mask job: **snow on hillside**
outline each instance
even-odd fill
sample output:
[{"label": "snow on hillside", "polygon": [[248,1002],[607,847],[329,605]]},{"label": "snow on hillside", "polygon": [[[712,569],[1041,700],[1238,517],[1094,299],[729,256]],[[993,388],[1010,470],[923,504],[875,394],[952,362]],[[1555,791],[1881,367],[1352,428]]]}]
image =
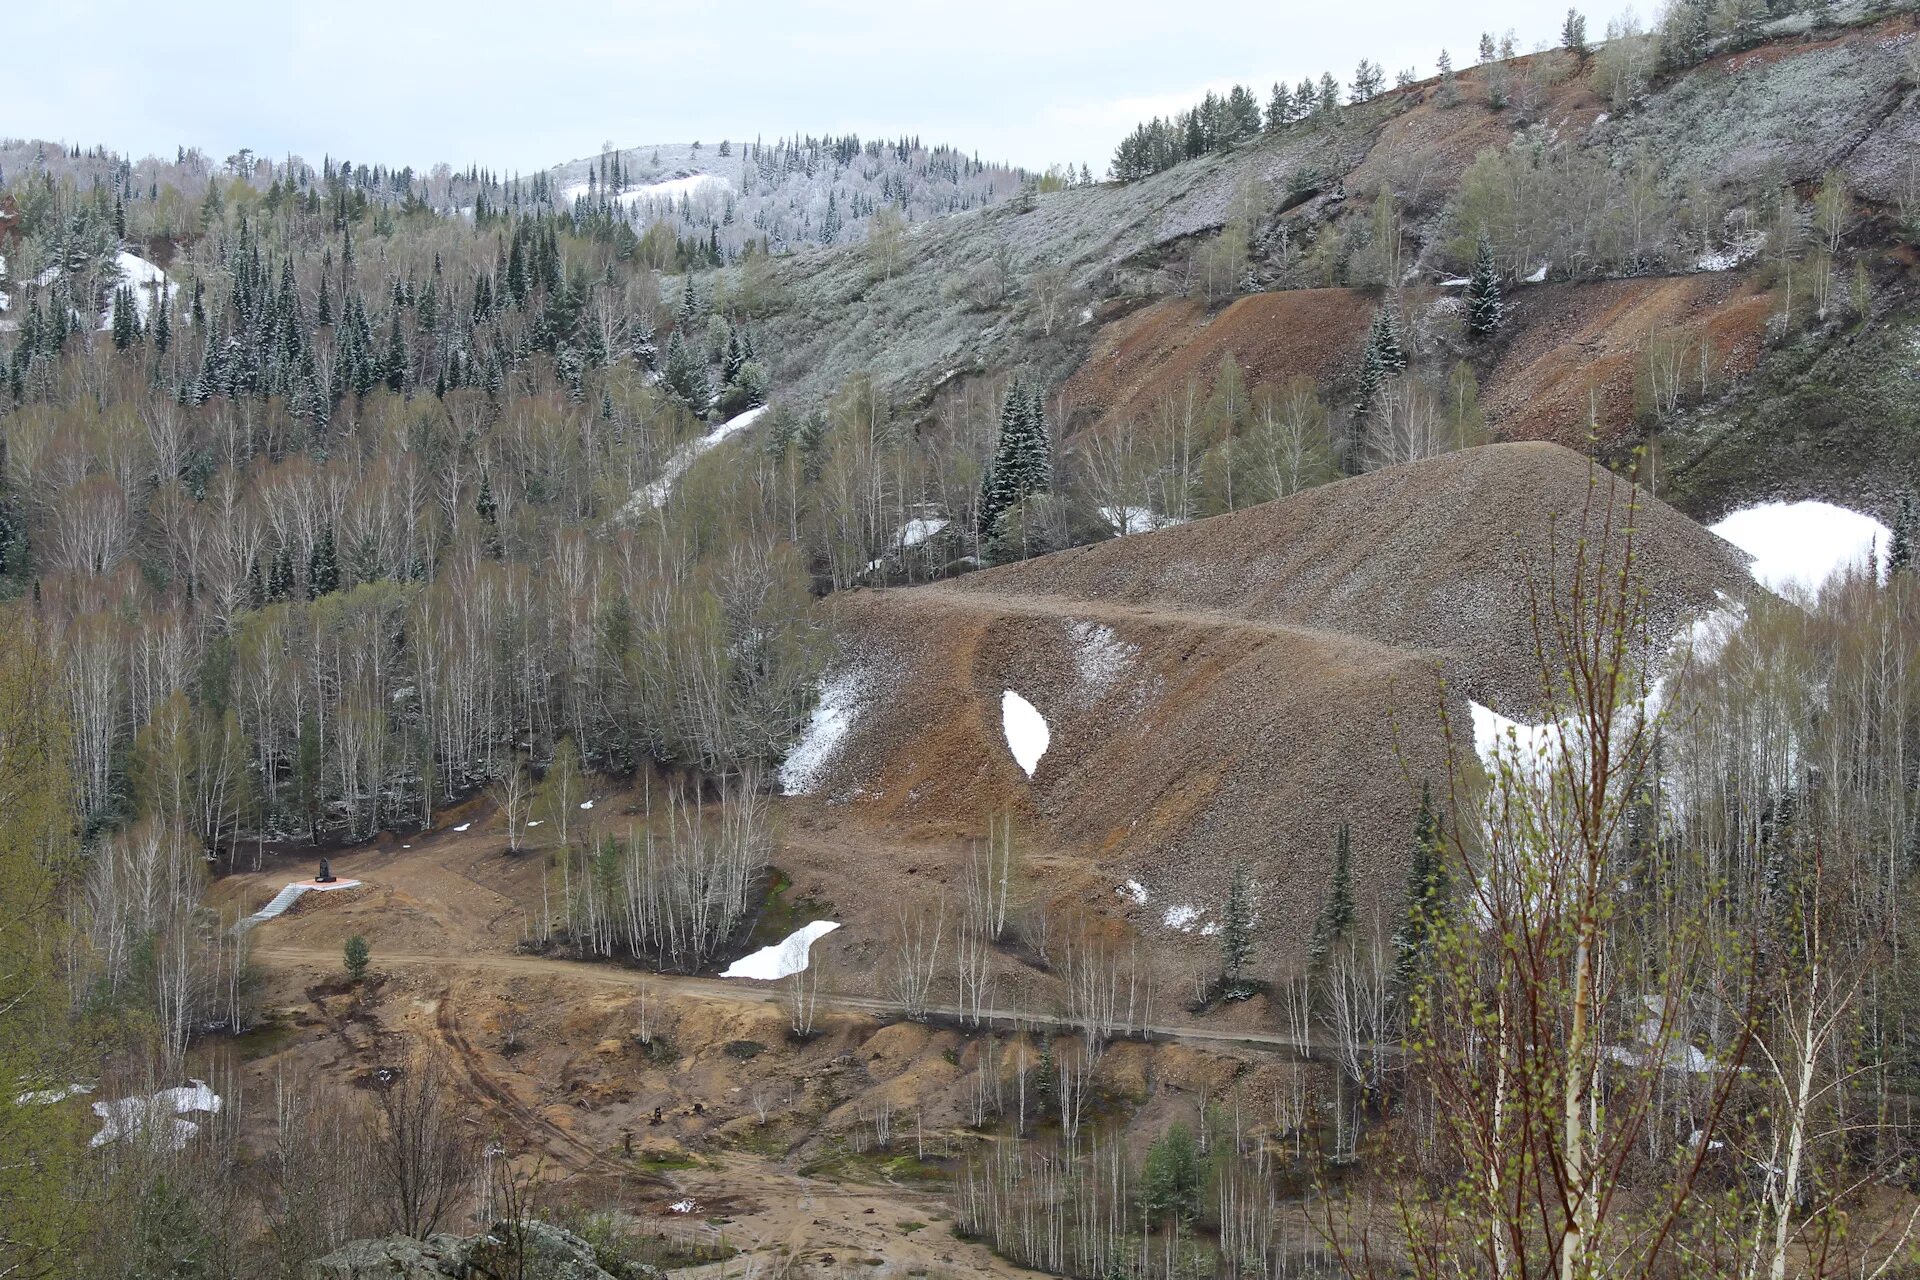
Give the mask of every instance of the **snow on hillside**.
[{"label": "snow on hillside", "polygon": [[783,795],[807,795],[814,789],[855,719],[866,688],[866,674],[855,668],[848,668],[828,679],[822,687],[819,700],[800,739],[779,768],[778,777]]},{"label": "snow on hillside", "polygon": [[1711,531],[1753,557],[1751,571],[1755,581],[1778,594],[1816,594],[1830,579],[1846,571],[1872,569],[1883,576],[1892,538],[1891,529],[1872,517],[1826,502],[1765,503],[1737,511],[1711,526]]},{"label": "snow on hillside", "polygon": [[670,456],[658,478],[635,493],[626,505],[625,514],[636,515],[659,508],[666,502],[680,477],[703,454],[750,427],[766,412],[767,406],[759,406],[742,413],[683,445]]},{"label": "snow on hillside", "polygon": [[554,201],[563,213],[607,207],[643,225],[664,221],[681,238],[715,241],[730,258],[751,242],[765,240],[775,252],[806,245],[858,242],[866,219],[879,208],[892,204],[912,223],[985,207],[1017,192],[1028,175],[1022,170],[980,161],[956,149],[847,138],[807,137],[731,145],[724,156],[714,145],[666,144],[629,148],[563,164],[550,171]]},{"label": "snow on hillside", "polygon": [[685,196],[731,193],[731,185],[725,177],[709,173],[695,173],[650,182],[612,194],[601,192],[596,183],[584,182],[571,183],[561,190],[562,202],[569,205],[583,198],[600,197],[632,213],[645,211],[650,201],[674,202]]},{"label": "snow on hillside", "polygon": [[734,962],[720,976],[724,978],[742,978],[766,981],[780,979],[805,970],[809,965],[812,942],[841,927],[837,922],[824,920],[807,924],[778,943],[761,949]]},{"label": "snow on hillside", "polygon": [[[170,307],[176,302],[179,286],[157,265],[138,255],[123,250],[117,254],[116,261],[119,274],[119,287],[131,288],[138,318],[143,327],[149,322],[154,302],[163,288]],[[100,329],[105,330],[112,328],[112,308],[110,302],[101,314]]]},{"label": "snow on hillside", "polygon": [[1046,720],[1031,702],[1013,690],[1004,690],[1002,701],[1003,730],[1010,752],[1030,779],[1050,744],[1050,730]]}]

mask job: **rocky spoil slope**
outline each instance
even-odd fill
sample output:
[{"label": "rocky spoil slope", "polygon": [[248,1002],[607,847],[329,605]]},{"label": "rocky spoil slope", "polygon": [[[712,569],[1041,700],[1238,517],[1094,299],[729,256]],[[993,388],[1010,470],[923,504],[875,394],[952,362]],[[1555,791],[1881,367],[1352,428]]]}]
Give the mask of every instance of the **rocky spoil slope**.
[{"label": "rocky spoil slope", "polygon": [[[1620,550],[1630,522],[1636,574],[1656,634],[1747,585],[1743,556],[1708,532],[1557,445],[1493,446],[1353,479],[1233,515],[1048,556],[927,588],[851,593],[833,602],[850,650],[834,677],[840,727],[803,789],[896,820],[982,830],[989,813],[1008,808],[1051,844],[1094,855],[1116,889],[1164,927],[1203,936],[1235,865],[1253,870],[1273,937],[1303,941],[1325,888],[1340,824],[1352,826],[1356,887],[1364,903],[1395,901],[1421,782],[1457,804],[1472,782],[1468,696],[1523,717],[1540,690],[1533,613],[1564,577],[1580,529]],[[1047,722],[1048,746],[1029,777],[1010,749],[1003,721],[1005,692],[1024,697]]]}]

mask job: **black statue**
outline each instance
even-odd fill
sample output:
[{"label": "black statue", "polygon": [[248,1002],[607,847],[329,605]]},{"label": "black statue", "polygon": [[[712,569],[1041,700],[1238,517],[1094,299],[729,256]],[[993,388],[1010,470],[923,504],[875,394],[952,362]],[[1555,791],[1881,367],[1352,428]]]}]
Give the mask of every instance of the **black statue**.
[{"label": "black statue", "polygon": [[329,860],[323,857],[320,861],[318,874],[315,878],[315,883],[325,884],[334,882],[336,878],[331,871]]}]

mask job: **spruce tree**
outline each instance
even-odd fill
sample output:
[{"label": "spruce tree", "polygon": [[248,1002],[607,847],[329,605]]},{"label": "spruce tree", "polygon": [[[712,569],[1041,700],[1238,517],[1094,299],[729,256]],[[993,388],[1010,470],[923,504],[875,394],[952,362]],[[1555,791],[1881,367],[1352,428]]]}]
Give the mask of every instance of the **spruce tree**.
[{"label": "spruce tree", "polygon": [[340,573],[333,529],[330,524],[324,527],[310,554],[308,570],[308,599],[313,600],[340,590]]},{"label": "spruce tree", "polygon": [[1369,332],[1361,373],[1361,405],[1363,409],[1372,406],[1382,386],[1407,368],[1407,361],[1389,306],[1383,305],[1377,312]]},{"label": "spruce tree", "polygon": [[476,501],[476,513],[483,522],[490,526],[497,524],[498,507],[490,485],[490,476],[484,471]]},{"label": "spruce tree", "polygon": [[409,372],[409,360],[399,313],[397,308],[392,317],[388,347],[382,363],[381,375],[389,390],[399,392],[405,387]]},{"label": "spruce tree", "polygon": [[1475,258],[1466,293],[1469,333],[1474,338],[1483,340],[1493,335],[1501,320],[1502,306],[1501,289],[1490,237],[1483,231],[1478,239]]},{"label": "spruce tree", "polygon": [[1034,494],[1051,489],[1051,446],[1040,395],[1014,383],[1009,387],[1003,407],[999,439],[994,456],[983,480],[977,527],[982,543],[991,540],[1004,513]]},{"label": "spruce tree", "polygon": [[1424,782],[1414,826],[1407,884],[1407,915],[1394,936],[1396,983],[1404,993],[1431,956],[1436,926],[1445,911],[1448,887],[1439,816],[1434,809],[1430,786]]},{"label": "spruce tree", "polygon": [[1313,972],[1322,972],[1333,955],[1335,946],[1347,937],[1357,916],[1352,894],[1350,858],[1350,830],[1347,823],[1341,822],[1338,832],[1332,877],[1310,940],[1309,963]]},{"label": "spruce tree", "polygon": [[1916,504],[1911,490],[1905,490],[1901,493],[1892,530],[1888,558],[1889,575],[1911,571],[1914,565],[1916,536],[1920,534],[1920,514],[1916,514]]}]

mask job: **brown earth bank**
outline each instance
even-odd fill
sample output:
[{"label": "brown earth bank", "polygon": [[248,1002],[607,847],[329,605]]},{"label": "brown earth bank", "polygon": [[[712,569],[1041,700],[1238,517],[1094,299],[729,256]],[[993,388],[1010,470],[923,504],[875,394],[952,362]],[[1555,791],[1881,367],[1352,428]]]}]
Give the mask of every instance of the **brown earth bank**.
[{"label": "brown earth bank", "polygon": [[[1088,859],[1087,884],[1130,888],[1134,918],[1205,934],[1236,865],[1248,867],[1275,946],[1298,956],[1326,889],[1338,828],[1351,825],[1356,886],[1364,912],[1401,894],[1410,829],[1423,782],[1453,805],[1473,787],[1469,697],[1523,719],[1541,702],[1536,614],[1546,615],[1582,535],[1620,551],[1631,523],[1635,579],[1654,636],[1668,635],[1695,613],[1750,586],[1741,552],[1566,448],[1538,443],[1481,448],[1354,478],[1241,512],[1041,557],[928,587],[844,594],[830,602],[848,649],[836,679],[848,727],[803,783],[808,792],[873,819],[980,833],[994,812],[1009,811],[1044,845]],[[1011,690],[1045,717],[1051,740],[1030,779],[1008,750],[1002,700]]]},{"label": "brown earth bank", "polygon": [[[1751,372],[1762,356],[1766,322],[1776,303],[1748,271],[1722,271],[1587,282],[1558,282],[1509,288],[1501,332],[1487,347],[1461,347],[1461,354],[1480,368],[1480,403],[1490,435],[1506,441],[1547,440],[1573,447],[1615,444],[1634,435],[1644,407],[1643,385],[1654,362],[1692,397]],[[1148,422],[1207,400],[1224,359],[1237,363],[1251,393],[1275,390],[1303,376],[1327,391],[1358,373],[1368,328],[1382,303],[1377,291],[1330,288],[1288,290],[1239,298],[1215,313],[1190,298],[1155,302],[1102,327],[1061,398],[1076,429],[1098,432],[1124,420]],[[1409,290],[1402,301],[1412,326],[1423,330],[1458,308],[1458,297],[1428,288]]]}]

